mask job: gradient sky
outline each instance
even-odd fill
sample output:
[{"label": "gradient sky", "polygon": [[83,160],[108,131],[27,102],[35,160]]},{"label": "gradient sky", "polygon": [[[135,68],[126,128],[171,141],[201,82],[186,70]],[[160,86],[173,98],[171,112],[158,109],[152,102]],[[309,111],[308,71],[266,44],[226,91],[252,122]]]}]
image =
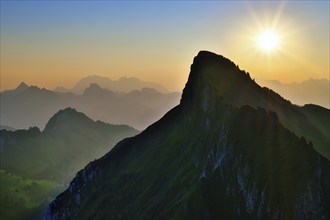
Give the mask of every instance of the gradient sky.
[{"label": "gradient sky", "polygon": [[[224,1],[171,1],[167,2],[157,1],[124,1],[1,1],[1,91],[14,88],[22,81],[29,84],[52,89],[57,86],[72,87],[76,81],[85,76],[95,74],[117,79],[123,76],[132,76],[143,80],[161,83],[169,89],[181,91],[187,79],[193,58],[200,50],[209,50],[229,58],[239,65],[241,69],[248,71],[253,78],[278,80],[282,82],[298,82],[311,78],[329,78],[329,1],[304,1],[274,2],[240,1],[236,2]],[[262,52],[255,42],[260,31],[274,28],[280,37],[280,48],[270,53]]]}]

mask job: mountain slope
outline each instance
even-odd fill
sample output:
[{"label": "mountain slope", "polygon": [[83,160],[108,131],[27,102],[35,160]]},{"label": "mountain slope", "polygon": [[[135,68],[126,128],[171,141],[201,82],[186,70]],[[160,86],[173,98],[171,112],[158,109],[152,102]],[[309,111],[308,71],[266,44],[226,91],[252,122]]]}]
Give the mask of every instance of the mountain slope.
[{"label": "mountain slope", "polygon": [[63,190],[68,184],[78,170],[90,161],[102,156],[112,148],[117,142],[126,137],[136,135],[138,131],[125,125],[111,125],[99,121],[95,122],[82,113],[80,113],[71,108],[67,108],[58,112],[51,118],[42,132],[36,127],[25,130],[8,131],[6,130],[0,130],[0,217],[3,219],[41,219],[46,207],[50,200],[57,194]]},{"label": "mountain slope", "polygon": [[[325,108],[316,105],[310,104],[308,105],[304,105],[301,109],[303,113],[307,116],[307,118],[311,120],[319,130],[327,139],[329,142],[330,138],[330,117],[329,110]],[[327,145],[330,146],[330,143]]]},{"label": "mountain slope", "polygon": [[[313,145],[286,128],[285,123],[295,128],[282,113],[298,114],[295,119],[307,120],[306,116],[296,107],[263,89],[253,82],[245,72],[241,71],[228,59],[203,50],[195,58],[180,104],[167,113],[163,118],[149,127],[138,136],[121,141],[105,156],[89,164],[77,174],[67,190],[58,196],[48,207],[46,219],[222,219],[328,219],[330,214],[327,208],[330,204],[330,176],[330,162],[313,149]],[[283,111],[276,113],[265,110],[265,106]]]},{"label": "mountain slope", "polygon": [[[249,105],[256,108],[261,107],[267,110],[276,112],[281,123],[287,128],[297,134],[298,137],[304,136],[307,140],[312,142],[315,149],[324,156],[330,159],[330,139],[323,132],[319,132],[318,123],[304,113],[303,109],[292,104],[268,88],[263,88],[250,79],[247,73],[238,69],[234,63],[227,59],[223,59],[221,63],[216,55],[209,54],[206,52],[202,52],[198,58],[198,62],[194,62],[191,68],[193,70],[189,76],[188,82],[185,88],[187,97],[182,99],[187,101],[191,99],[203,99],[205,105],[210,101],[208,97],[213,97],[214,101],[219,100],[223,100],[224,102],[236,107],[244,105]],[[329,120],[330,110],[325,109],[326,113],[322,119],[326,122]]]},{"label": "mountain slope", "polygon": [[90,161],[102,156],[106,152],[116,143],[123,138],[139,133],[134,129],[124,125],[111,125],[99,121],[95,122],[82,113],[77,112],[75,109],[67,108],[56,113],[48,122],[43,132],[36,128],[31,128],[28,130],[18,130],[13,132],[4,130],[0,130],[1,150],[1,168],[19,175],[31,178],[40,178],[61,181],[67,181],[72,178],[76,171]]}]

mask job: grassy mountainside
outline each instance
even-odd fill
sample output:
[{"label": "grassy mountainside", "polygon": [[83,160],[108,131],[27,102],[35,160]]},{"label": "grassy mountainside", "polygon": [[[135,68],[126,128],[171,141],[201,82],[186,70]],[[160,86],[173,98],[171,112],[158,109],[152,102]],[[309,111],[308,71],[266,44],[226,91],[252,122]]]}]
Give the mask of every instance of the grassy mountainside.
[{"label": "grassy mountainside", "polygon": [[[1,147],[0,151],[1,159],[1,187],[0,200],[3,205],[2,207],[1,216],[6,218],[13,219],[19,218],[33,219],[37,218],[41,219],[47,203],[57,194],[62,191],[78,170],[85,166],[88,162],[100,157],[110,150],[117,142],[126,137],[136,135],[138,131],[130,127],[123,125],[111,125],[99,121],[95,122],[83,114],[73,109],[69,108],[60,111],[51,118],[42,132],[37,128],[31,128],[27,130],[21,130],[13,131],[1,130],[0,135]],[[19,204],[18,212],[13,211],[14,207]]]},{"label": "grassy mountainside", "polygon": [[[239,70],[229,59],[207,52],[200,52],[195,59],[179,106],[172,109],[160,120],[149,127],[138,136],[121,141],[105,156],[89,164],[77,174],[67,190],[58,196],[48,207],[46,219],[223,219],[329,219],[330,214],[327,208],[330,204],[330,194],[328,190],[330,186],[330,162],[313,148],[313,142],[306,141],[306,138],[297,136],[295,120],[301,119],[303,125],[308,125],[307,116],[299,109],[288,102],[279,98],[275,98],[252,81],[246,73]],[[267,110],[272,108],[280,110],[278,114]]]},{"label": "grassy mountainside", "polygon": [[19,176],[4,170],[0,170],[0,177],[1,181],[0,190],[1,193],[0,198],[0,215],[2,219],[42,219],[45,209],[48,203],[53,199],[56,194],[65,188],[65,186],[54,181],[47,180],[43,179],[30,179],[25,177]]},{"label": "grassy mountainside", "polygon": [[329,124],[330,118],[329,109],[323,108],[323,107],[311,104],[301,107],[303,112],[311,122],[312,123],[316,124],[315,125],[319,130],[327,139],[329,142],[330,138],[330,132],[329,134],[330,128],[330,122]]}]

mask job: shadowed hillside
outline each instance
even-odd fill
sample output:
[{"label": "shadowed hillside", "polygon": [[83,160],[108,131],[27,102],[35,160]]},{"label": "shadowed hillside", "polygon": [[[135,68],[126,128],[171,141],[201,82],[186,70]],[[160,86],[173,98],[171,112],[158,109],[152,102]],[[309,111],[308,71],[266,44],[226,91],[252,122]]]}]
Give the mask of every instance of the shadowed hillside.
[{"label": "shadowed hillside", "polygon": [[0,130],[0,150],[1,162],[0,171],[1,183],[0,192],[1,212],[0,216],[4,219],[41,219],[47,203],[57,194],[64,189],[78,170],[85,166],[88,162],[100,157],[110,150],[117,142],[124,138],[138,134],[138,131],[130,127],[123,125],[111,125],[99,121],[95,122],[82,113],[80,113],[71,108],[67,108],[56,113],[48,122],[45,129],[41,131],[36,127],[25,130],[8,131],[4,130]]}]

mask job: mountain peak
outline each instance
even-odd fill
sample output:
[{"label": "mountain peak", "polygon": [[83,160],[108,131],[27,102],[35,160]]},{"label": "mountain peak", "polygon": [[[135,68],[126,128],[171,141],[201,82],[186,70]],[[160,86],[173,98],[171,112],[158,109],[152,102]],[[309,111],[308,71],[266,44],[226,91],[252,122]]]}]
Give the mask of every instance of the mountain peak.
[{"label": "mountain peak", "polygon": [[109,78],[102,76],[94,75],[92,76],[88,76],[83,78],[77,82],[75,86],[71,89],[72,92],[77,94],[81,94],[83,93],[85,89],[89,87],[91,83],[95,83],[102,87],[102,88],[117,92],[122,92],[127,93],[134,90],[139,90],[143,88],[148,87],[153,88],[162,93],[168,93],[168,90],[165,88],[160,84],[151,82],[143,81],[137,78],[131,77],[122,77],[117,80],[113,80]]},{"label": "mountain peak", "polygon": [[102,90],[102,88],[96,83],[91,83],[89,87],[86,89],[93,89]]},{"label": "mountain peak", "polygon": [[95,83],[91,83],[88,88],[86,88],[83,94],[83,95],[93,97],[98,97],[98,98],[102,97],[115,96],[115,92],[112,91],[106,88],[102,88],[99,84]]},{"label": "mountain peak", "polygon": [[213,52],[203,50],[201,51],[200,51],[194,59],[194,62],[201,61],[206,61],[210,62],[212,60],[216,62],[222,61],[220,62],[225,63],[228,65],[232,65],[236,66],[232,61],[225,57],[221,55],[217,54]]},{"label": "mountain peak", "polygon": [[21,82],[17,88],[14,90],[19,91],[23,91],[29,88],[29,87],[25,82]]},{"label": "mountain peak", "polygon": [[238,65],[223,56],[207,51],[200,51],[194,59],[190,72],[188,80],[183,92],[181,103],[185,104],[200,102],[206,102],[205,98],[211,98],[218,99],[227,98],[223,101],[233,102],[231,99],[235,94],[239,96],[242,91],[241,86],[245,87],[248,86],[253,87],[252,84],[256,85],[250,77],[248,73],[239,69]]},{"label": "mountain peak", "polygon": [[[193,219],[329,219],[330,214],[328,210],[330,194],[328,189],[330,185],[330,162],[313,149],[313,143],[307,143],[306,139],[311,133],[318,142],[323,134],[311,127],[313,120],[308,120],[299,109],[274,97],[251,80],[248,74],[241,70],[229,60],[223,57],[203,50],[195,57],[180,105],[174,108],[136,137],[126,139],[120,142],[105,156],[91,163],[78,173],[68,189],[60,195],[49,205],[45,219],[56,219],[60,216],[67,216],[72,219],[82,217],[88,219],[96,216],[100,219],[108,218],[137,219]],[[286,128],[284,122],[298,126]],[[121,207],[131,207],[123,213]],[[325,141],[322,147],[327,147],[329,142]],[[263,106],[276,108],[264,109]],[[301,128],[307,129],[302,134]]]},{"label": "mountain peak", "polygon": [[105,91],[106,90],[102,88],[96,83],[92,83],[89,85],[90,86],[86,88],[83,94],[86,95],[88,94],[93,95],[99,95],[104,93]]},{"label": "mountain peak", "polygon": [[60,110],[52,116],[48,122],[45,127],[44,132],[49,133],[51,133],[60,130],[64,132],[69,132],[67,131],[71,130],[76,127],[77,128],[81,127],[82,123],[92,123],[93,121],[84,114],[80,112],[76,111],[76,109],[69,107],[68,108]]}]

